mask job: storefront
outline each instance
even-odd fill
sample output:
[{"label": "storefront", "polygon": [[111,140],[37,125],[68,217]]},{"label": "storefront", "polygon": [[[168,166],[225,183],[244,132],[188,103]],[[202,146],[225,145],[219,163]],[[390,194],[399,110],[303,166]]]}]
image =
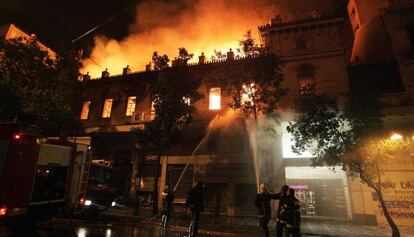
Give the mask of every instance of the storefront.
[{"label": "storefront", "polygon": [[301,211],[303,216],[310,216],[325,217],[337,219],[352,220],[352,214],[350,197],[346,172],[342,170],[342,166],[328,167],[315,167],[311,166],[311,160],[312,156],[310,151],[306,151],[299,154],[292,151],[293,140],[293,136],[286,131],[287,123],[282,123],[282,138],[285,178],[287,184],[296,190],[296,196],[301,202]]},{"label": "storefront", "polygon": [[328,217],[338,219],[344,219],[348,220],[352,218],[351,206],[346,174],[340,167],[285,167],[286,181],[288,185],[296,190],[296,195],[299,200],[301,200],[301,211],[303,216],[309,216]]}]

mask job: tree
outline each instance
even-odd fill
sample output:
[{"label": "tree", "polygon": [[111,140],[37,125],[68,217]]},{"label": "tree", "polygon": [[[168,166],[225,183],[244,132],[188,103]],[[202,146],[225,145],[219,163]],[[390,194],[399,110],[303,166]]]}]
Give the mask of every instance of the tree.
[{"label": "tree", "polygon": [[251,30],[249,30],[243,35],[243,39],[239,41],[239,45],[242,47],[237,49],[237,50],[242,56],[249,57],[254,57],[259,56],[264,53],[266,53],[267,49],[261,46],[258,46],[256,43],[254,38],[253,38]]},{"label": "tree", "polygon": [[214,61],[223,61],[227,59],[227,55],[224,53],[221,52],[223,51],[219,51],[215,49],[214,51],[214,55],[211,56],[211,60]]},{"label": "tree", "polygon": [[164,54],[165,55],[158,55],[158,53],[156,50],[153,54],[152,59],[152,61],[154,65],[154,70],[161,70],[168,67],[169,60],[168,56]]},{"label": "tree", "polygon": [[313,165],[326,166],[343,165],[349,175],[359,178],[376,192],[385,217],[392,230],[392,237],[400,237],[398,228],[388,210],[382,192],[383,181],[382,177],[386,166],[399,155],[408,153],[408,144],[404,141],[394,141],[390,140],[383,128],[384,123],[381,105],[377,99],[378,94],[370,89],[372,87],[361,81],[353,84],[346,101],[343,110],[339,109],[336,100],[323,95],[316,96],[300,100],[296,105],[297,114],[294,122],[289,125],[287,129],[293,136],[295,144],[292,148],[295,152],[300,153],[308,149],[314,154]]},{"label": "tree", "polygon": [[[162,155],[166,152],[171,144],[173,144],[176,137],[180,130],[184,128],[192,122],[192,114],[195,109],[194,103],[202,98],[197,90],[200,85],[200,80],[192,75],[184,64],[179,64],[171,68],[165,68],[159,72],[157,80],[153,83],[151,88],[152,98],[154,105],[155,113],[155,117],[150,123],[146,124],[145,129],[138,134],[140,142],[147,146],[152,146],[156,152],[157,158],[156,171],[154,189],[154,202],[153,211],[154,215],[158,213],[158,179],[160,168],[160,163]],[[183,48],[181,48],[179,58],[184,61],[188,59],[188,52]]]},{"label": "tree", "polygon": [[278,57],[263,48],[257,47],[250,31],[249,31],[244,35],[244,39],[240,41],[244,55],[255,58],[248,58],[243,62],[232,70],[229,70],[228,74],[227,87],[232,95],[233,100],[230,105],[233,109],[241,109],[246,116],[254,115],[252,116],[257,119],[258,114],[263,113],[268,114],[276,111],[278,103],[283,96],[286,95],[287,91],[281,84],[284,78],[281,68],[282,63]]},{"label": "tree", "polygon": [[0,121],[5,122],[17,122],[31,126],[35,126],[43,135],[58,135],[63,132],[67,133],[77,128],[76,116],[78,116],[80,109],[80,83],[75,79],[77,74],[77,68],[69,67],[70,61],[60,57],[55,60],[51,59],[48,53],[40,48],[36,40],[31,40],[19,38],[18,39],[4,40],[0,41]]},{"label": "tree", "polygon": [[188,62],[188,61],[192,59],[194,55],[193,53],[189,53],[186,49],[182,47],[183,48],[179,48],[179,54],[177,58],[176,59],[178,63],[186,65]]}]

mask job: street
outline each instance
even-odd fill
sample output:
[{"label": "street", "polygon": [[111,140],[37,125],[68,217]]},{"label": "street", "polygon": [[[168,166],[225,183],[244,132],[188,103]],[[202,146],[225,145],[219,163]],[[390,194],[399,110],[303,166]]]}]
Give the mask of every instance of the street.
[{"label": "street", "polygon": [[[127,226],[115,224],[87,224],[53,223],[55,224],[46,225],[39,228],[38,232],[41,237],[162,237],[180,237],[187,236],[186,228],[175,226],[162,232],[160,227],[152,223],[146,224],[139,224],[136,226]],[[219,231],[210,231],[200,230],[200,234],[197,236],[216,236],[237,237],[260,236],[257,234],[240,234],[232,233],[232,230],[223,230],[223,232]],[[13,235],[6,229],[0,225],[0,237],[13,237]],[[309,235],[301,235],[305,237]],[[315,234],[311,236],[317,237]]]}]

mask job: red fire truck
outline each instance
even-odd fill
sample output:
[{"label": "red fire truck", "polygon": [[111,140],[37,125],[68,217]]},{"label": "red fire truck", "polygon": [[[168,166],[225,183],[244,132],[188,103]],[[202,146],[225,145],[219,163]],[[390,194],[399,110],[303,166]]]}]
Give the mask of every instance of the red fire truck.
[{"label": "red fire truck", "polygon": [[63,206],[69,169],[69,161],[72,154],[72,145],[59,145],[42,143],[42,140],[35,133],[28,130],[21,130],[17,124],[9,124],[0,124],[0,221],[4,221],[9,227],[18,226],[22,223],[21,219],[35,219],[49,217],[57,212],[57,210]]}]

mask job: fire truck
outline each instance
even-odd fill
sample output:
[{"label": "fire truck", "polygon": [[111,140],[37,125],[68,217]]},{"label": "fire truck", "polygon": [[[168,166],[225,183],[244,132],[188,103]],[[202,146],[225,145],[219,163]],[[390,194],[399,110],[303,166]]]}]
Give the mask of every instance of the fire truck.
[{"label": "fire truck", "polygon": [[77,195],[76,191],[81,182],[75,179],[70,168],[71,164],[71,157],[76,156],[73,149],[75,146],[70,142],[50,142],[36,134],[33,129],[22,129],[16,124],[0,124],[0,222],[4,222],[12,229],[21,227],[22,220],[34,222],[40,219],[49,218],[58,214],[64,205],[65,200],[74,200]]},{"label": "fire truck", "polygon": [[120,187],[122,184],[122,180],[120,179],[123,175],[122,170],[112,166],[111,162],[103,160],[94,160],[90,162],[88,177],[87,190],[80,192],[80,198],[78,208],[78,210],[82,217],[87,218],[97,218],[100,212],[107,210],[110,208],[119,208],[122,201],[120,198],[122,195]]}]

